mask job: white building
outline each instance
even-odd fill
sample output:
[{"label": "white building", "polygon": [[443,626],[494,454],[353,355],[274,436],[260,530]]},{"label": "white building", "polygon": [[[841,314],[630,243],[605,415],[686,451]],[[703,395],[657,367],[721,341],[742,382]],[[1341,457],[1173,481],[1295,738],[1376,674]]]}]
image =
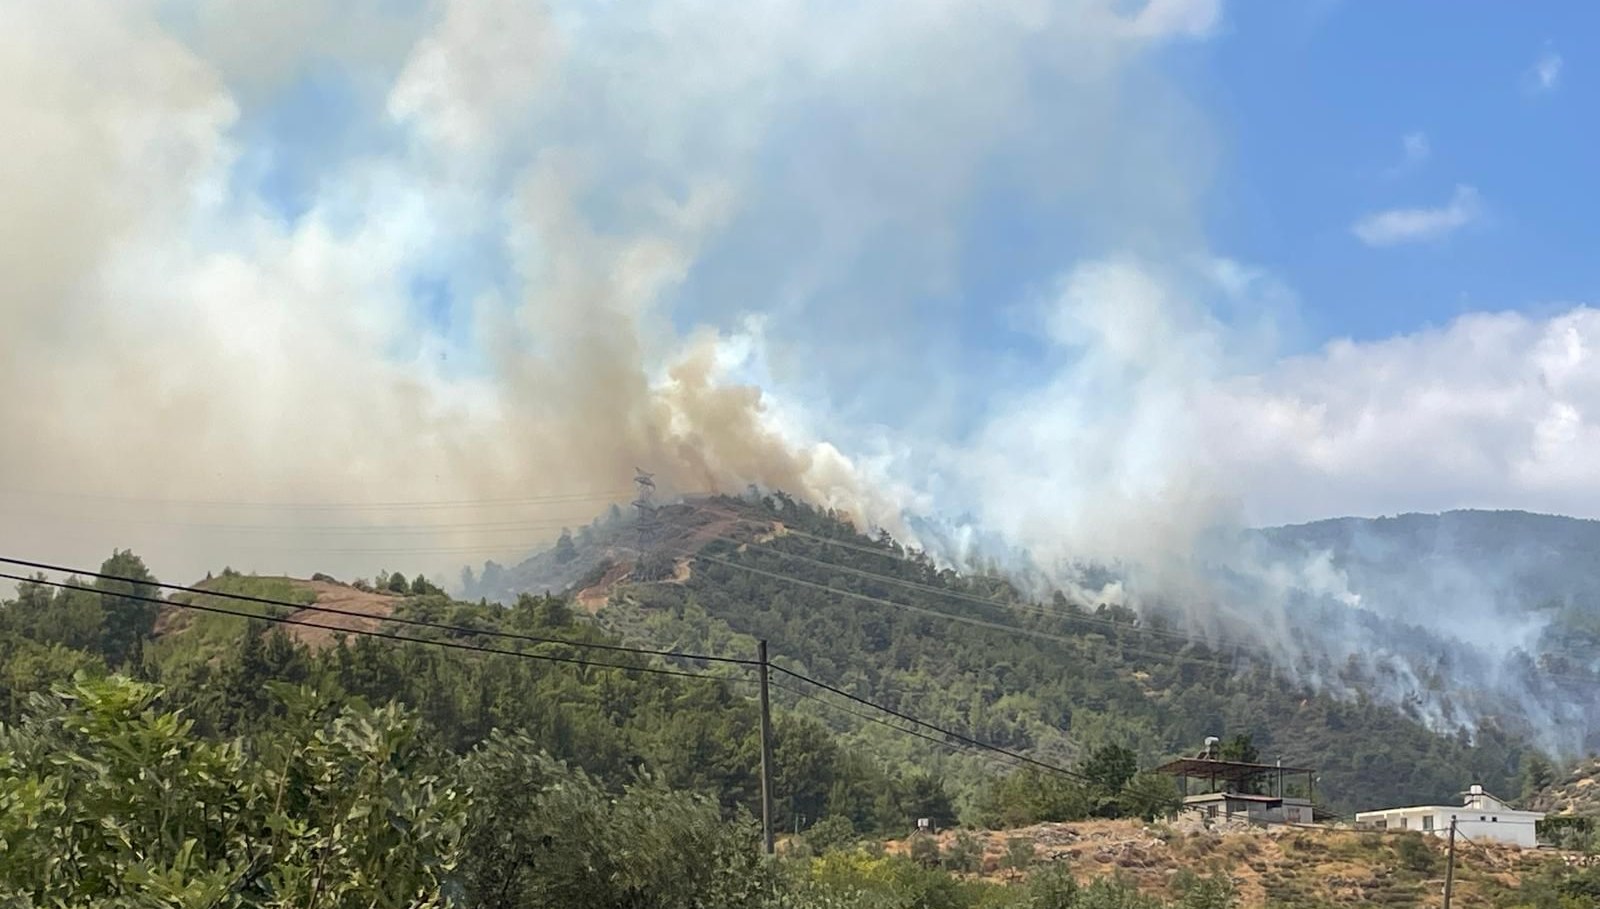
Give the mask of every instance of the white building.
[{"label": "white building", "polygon": [[1454,819],[1458,832],[1474,840],[1489,840],[1526,847],[1537,846],[1536,823],[1545,817],[1545,813],[1514,809],[1500,799],[1485,791],[1481,785],[1473,784],[1467,792],[1462,806],[1422,806],[1359,812],[1356,816],[1357,827],[1393,830],[1413,830],[1445,837]]}]

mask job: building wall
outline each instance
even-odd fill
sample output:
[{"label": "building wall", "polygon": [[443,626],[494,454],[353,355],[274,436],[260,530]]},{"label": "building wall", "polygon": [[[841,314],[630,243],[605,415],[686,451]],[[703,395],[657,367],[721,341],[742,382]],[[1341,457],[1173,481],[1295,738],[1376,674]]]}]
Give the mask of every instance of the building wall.
[{"label": "building wall", "polygon": [[1528,847],[1537,846],[1535,823],[1543,814],[1506,809],[1497,812],[1487,809],[1427,806],[1421,807],[1359,813],[1356,817],[1358,825],[1376,825],[1381,821],[1389,831],[1405,830],[1429,833],[1442,837],[1447,835],[1452,815],[1456,818],[1458,833],[1477,841],[1488,840]]},{"label": "building wall", "polygon": [[1243,819],[1262,824],[1312,823],[1312,808],[1309,802],[1297,800],[1286,800],[1282,806],[1270,805],[1261,802],[1241,799],[1229,799],[1223,794],[1218,793],[1191,798],[1185,802],[1183,810],[1218,819]]}]

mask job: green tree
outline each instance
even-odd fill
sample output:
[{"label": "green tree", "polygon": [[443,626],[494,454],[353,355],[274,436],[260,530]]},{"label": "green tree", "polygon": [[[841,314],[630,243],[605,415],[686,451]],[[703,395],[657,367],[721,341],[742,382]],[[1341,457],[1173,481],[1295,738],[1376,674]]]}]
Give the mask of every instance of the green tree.
[{"label": "green tree", "polygon": [[653,781],[640,780],[614,795],[589,776],[550,759],[531,738],[495,734],[467,760],[462,777],[474,794],[461,869],[469,903],[487,909],[555,905],[572,909],[625,909],[648,906],[664,909],[757,905],[772,888],[771,867],[760,860],[756,830],[747,815],[728,822],[713,801],[670,791]]},{"label": "green tree", "polygon": [[1073,909],[1077,906],[1080,889],[1077,882],[1064,863],[1057,863],[1030,876],[1026,886],[1026,901],[1023,905],[1030,909]]},{"label": "green tree", "polygon": [[805,834],[805,841],[816,854],[850,847],[858,841],[859,836],[850,818],[843,814],[831,814],[810,827]]},{"label": "green tree", "polygon": [[1084,785],[1055,773],[1044,773],[1030,768],[1014,772],[989,783],[980,800],[977,815],[980,822],[992,828],[1011,828],[1039,822],[1080,820],[1089,817],[1096,803],[1095,795]]},{"label": "green tree", "polygon": [[1122,816],[1139,818],[1149,822],[1176,814],[1181,802],[1174,780],[1166,775],[1152,772],[1141,772],[1132,777],[1117,796],[1119,812]]},{"label": "green tree", "polygon": [[1549,761],[1537,752],[1529,752],[1524,758],[1522,767],[1520,793],[1524,803],[1532,800],[1554,783],[1555,777],[1554,769]]},{"label": "green tree", "polygon": [[1111,876],[1098,878],[1080,889],[1070,909],[1163,909],[1161,901],[1153,897],[1141,894],[1133,883]]},{"label": "green tree", "polygon": [[566,564],[577,558],[578,554],[572,535],[567,528],[562,528],[561,532],[555,547],[554,554],[555,560],[561,564]]},{"label": "green tree", "polygon": [[[1219,754],[1221,760],[1245,763],[1259,763],[1260,755],[1251,735],[1242,733],[1233,736],[1223,742]],[[1260,779],[1248,779],[1239,784],[1240,791],[1251,793],[1258,793],[1263,785]]]},{"label": "green tree", "polygon": [[1437,869],[1440,860],[1431,845],[1432,838],[1421,833],[1411,832],[1400,835],[1395,841],[1396,856],[1402,866],[1408,870],[1422,874],[1433,874]]},{"label": "green tree", "polygon": [[23,905],[279,907],[318,905],[343,909],[442,906],[444,882],[456,862],[461,800],[417,764],[413,724],[398,711],[346,708],[328,715],[299,711],[269,744],[254,752],[237,742],[218,743],[196,736],[191,722],[159,707],[160,688],[113,677],[99,681],[80,679],[56,696],[38,696],[23,724],[0,731],[0,894]]},{"label": "green tree", "polygon": [[1131,749],[1113,744],[1109,744],[1096,749],[1080,766],[1079,771],[1106,794],[1115,795],[1137,771],[1137,757]]},{"label": "green tree", "polygon": [[1259,763],[1260,758],[1258,749],[1253,742],[1253,737],[1245,732],[1233,736],[1222,743],[1219,753],[1220,760],[1247,763]]},{"label": "green tree", "polygon": [[941,854],[937,839],[928,833],[918,831],[911,836],[908,841],[908,854],[912,861],[929,868],[938,867],[940,863]]},{"label": "green tree", "polygon": [[1184,891],[1177,905],[1177,909],[1233,909],[1237,904],[1237,893],[1232,881],[1227,875],[1218,873],[1207,877],[1194,879]]},{"label": "green tree", "polygon": [[903,786],[903,801],[904,809],[911,819],[928,818],[937,829],[955,824],[956,815],[952,800],[941,779],[931,773],[916,771],[905,778]]},{"label": "green tree", "polygon": [[[98,605],[101,615],[99,649],[110,665],[119,666],[137,659],[158,618],[160,589],[155,584],[155,579],[138,556],[127,550],[118,550],[101,565],[100,573],[111,577],[97,578],[92,588],[99,592]],[[90,594],[78,591],[62,591],[72,599],[88,598]],[[89,608],[85,606],[79,608],[87,614]]]},{"label": "green tree", "polygon": [[787,829],[815,822],[825,814],[839,762],[838,747],[833,738],[819,722],[808,717],[785,713],[776,716],[773,733],[774,787],[783,797],[776,802],[778,825]]},{"label": "green tree", "polygon": [[410,592],[410,586],[403,574],[397,571],[390,575],[385,586],[387,590],[393,593],[405,594]]},{"label": "green tree", "polygon": [[1007,837],[1002,863],[1003,867],[1017,871],[1025,870],[1031,866],[1035,859],[1036,847],[1034,842],[1031,838],[1022,836]]},{"label": "green tree", "polygon": [[982,870],[984,852],[982,842],[970,831],[960,830],[946,848],[943,860],[943,865],[953,871],[964,873],[976,873]]}]

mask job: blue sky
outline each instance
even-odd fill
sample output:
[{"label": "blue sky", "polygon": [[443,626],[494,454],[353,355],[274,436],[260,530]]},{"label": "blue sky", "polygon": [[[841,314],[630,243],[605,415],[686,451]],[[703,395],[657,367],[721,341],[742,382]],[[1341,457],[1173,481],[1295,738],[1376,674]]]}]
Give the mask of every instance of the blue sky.
[{"label": "blue sky", "polygon": [[[1376,339],[1441,323],[1474,310],[1534,309],[1591,298],[1600,269],[1590,252],[1600,240],[1600,226],[1577,201],[1600,152],[1600,131],[1582,114],[1595,91],[1584,37],[1599,33],[1600,11],[1582,3],[1531,8],[1484,4],[1441,12],[1428,4],[1250,3],[1227,5],[1211,40],[1168,48],[1160,63],[1207,121],[1210,182],[1202,209],[1208,241],[1216,252],[1269,269],[1300,296],[1289,349],[1311,349],[1332,338]],[[1078,218],[1030,198],[1028,186],[1007,184],[1002,174],[976,192],[949,257],[958,286],[934,291],[893,287],[949,319],[983,369],[1008,369],[1037,352],[1007,312],[1054,279],[1067,250],[1094,248]],[[247,186],[290,222],[302,215],[340,160],[404,143],[381,109],[384,86],[333,60],[309,59],[273,94],[246,105],[236,132],[248,149],[237,168]],[[1475,188],[1482,204],[1475,221],[1438,239],[1373,250],[1351,234],[1351,224],[1364,214],[1395,208],[1445,206],[1459,185]],[[766,146],[774,174],[787,180],[788,157],[837,142],[852,127],[847,117],[830,136],[830,114],[825,103],[800,111]],[[684,328],[699,319],[697,279],[722,294],[782,294],[781,282],[720,287],[715,254],[693,272],[679,317]],[[448,275],[418,274],[419,306],[436,325],[447,326],[451,284],[475,287],[480,277],[459,269]],[[789,232],[759,251],[766,256],[821,239]],[[812,293],[860,294],[867,282],[846,269],[839,285]],[[1542,58],[1562,61],[1553,85],[1541,86],[1534,72]],[[475,250],[475,269],[494,271],[492,241]],[[844,178],[866,158],[846,155],[833,176]],[[729,256],[752,254],[731,235]],[[1427,151],[1406,155],[1407,136]],[[600,194],[595,216],[602,220],[606,198]]]},{"label": "blue sky", "polygon": [[[1267,263],[1301,291],[1311,343],[1336,335],[1376,339],[1479,309],[1530,308],[1593,298],[1600,267],[1592,252],[1600,242],[1600,227],[1585,199],[1592,191],[1594,162],[1600,159],[1600,131],[1593,116],[1595,35],[1600,35],[1600,9],[1591,4],[1338,3],[1310,16],[1302,5],[1255,2],[1231,6],[1223,35],[1183,62],[1199,100],[1214,112],[1227,145],[1227,160],[1209,205],[1210,229],[1218,245],[1247,260]],[[1462,184],[1477,188],[1483,200],[1483,220],[1438,241],[1373,251],[1351,236],[1350,223],[1361,214],[1394,206],[1439,206]],[[1406,167],[1401,138],[1414,132],[1427,136],[1427,158]],[[1543,89],[1530,71],[1548,54],[1562,59],[1556,83]]]}]

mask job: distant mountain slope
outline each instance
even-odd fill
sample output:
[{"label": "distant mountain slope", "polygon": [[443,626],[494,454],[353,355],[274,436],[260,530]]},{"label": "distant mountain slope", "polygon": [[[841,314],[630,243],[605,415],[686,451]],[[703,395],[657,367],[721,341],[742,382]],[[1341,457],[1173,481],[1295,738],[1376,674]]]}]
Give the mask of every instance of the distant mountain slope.
[{"label": "distant mountain slope", "polygon": [[[1350,652],[1383,652],[1412,663],[1407,671],[1424,677],[1436,666],[1439,685],[1492,696],[1500,706],[1480,706],[1480,712],[1522,716],[1538,729],[1541,740],[1570,757],[1600,750],[1600,521],[1509,511],[1453,511],[1438,515],[1410,514],[1378,519],[1345,518],[1263,530],[1251,535],[1262,565],[1304,566],[1321,561],[1323,590],[1358,608],[1346,611],[1344,637],[1332,621],[1320,632],[1330,640],[1342,640]],[[1406,696],[1430,698],[1427,688],[1414,686]]]},{"label": "distant mountain slope", "polygon": [[[1119,607],[1082,608],[1063,599],[1032,603],[1000,577],[959,575],[884,536],[869,537],[833,516],[782,496],[756,501],[728,497],[694,501],[666,508],[655,546],[624,572],[602,568],[612,559],[634,560],[627,524],[576,536],[559,563],[554,548],[499,572],[489,571],[501,598],[570,578],[569,586],[610,578],[599,620],[632,641],[749,657],[757,639],[768,639],[775,659],[834,684],[992,742],[1068,763],[1104,743],[1133,746],[1146,764],[1196,748],[1206,735],[1252,734],[1264,759],[1321,767],[1319,791],[1340,811],[1448,798],[1472,781],[1509,788],[1529,748],[1515,732],[1498,724],[1433,731],[1401,707],[1363,697],[1335,698],[1292,683],[1250,653],[1213,649]],[[882,754],[926,756],[929,745],[781,690],[778,696]],[[938,757],[948,775],[973,781],[994,769],[965,754]],[[1357,668],[1343,674],[1352,691],[1378,687]]]},{"label": "distant mountain slope", "polygon": [[1385,604],[1415,602],[1426,596],[1457,609],[1463,605],[1515,612],[1579,603],[1593,607],[1600,602],[1600,521],[1513,511],[1458,510],[1437,514],[1412,514],[1375,518],[1340,518],[1260,530],[1256,535],[1272,551],[1282,554],[1328,552],[1333,566],[1346,574],[1351,589],[1366,599]]}]

